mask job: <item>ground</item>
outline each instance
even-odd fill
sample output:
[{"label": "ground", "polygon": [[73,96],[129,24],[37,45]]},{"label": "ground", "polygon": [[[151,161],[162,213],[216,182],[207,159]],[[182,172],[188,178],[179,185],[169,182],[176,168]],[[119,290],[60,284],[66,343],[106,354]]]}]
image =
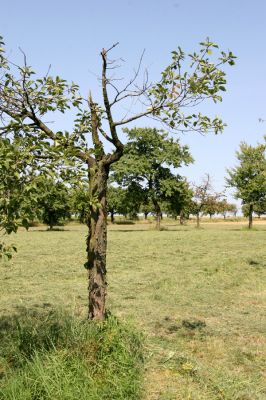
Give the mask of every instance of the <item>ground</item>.
[{"label": "ground", "polygon": [[[108,309],[122,320],[130,321],[145,337],[145,362],[144,399],[149,400],[211,400],[215,399],[238,400],[265,400],[266,390],[263,384],[265,377],[265,302],[266,298],[265,287],[266,258],[265,253],[266,223],[255,223],[255,230],[248,231],[243,223],[202,223],[202,229],[195,229],[193,224],[183,227],[177,224],[164,221],[164,231],[156,232],[151,224],[109,225],[108,264]],[[9,264],[1,265],[1,292],[0,303],[2,315],[17,313],[23,308],[67,308],[81,315],[86,315],[87,292],[86,271],[83,266],[85,259],[85,226],[70,224],[62,231],[47,231],[41,227],[32,229],[28,232],[22,230],[10,239],[18,246],[18,252]]]}]

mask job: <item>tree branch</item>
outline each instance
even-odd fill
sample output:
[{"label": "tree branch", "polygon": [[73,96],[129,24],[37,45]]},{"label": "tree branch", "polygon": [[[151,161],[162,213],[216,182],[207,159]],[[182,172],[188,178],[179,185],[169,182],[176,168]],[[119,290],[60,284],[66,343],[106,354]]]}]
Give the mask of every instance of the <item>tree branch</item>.
[{"label": "tree branch", "polygon": [[108,50],[103,49],[101,53],[103,63],[102,68],[102,90],[104,103],[108,121],[113,142],[113,143],[118,151],[122,154],[123,150],[123,145],[121,141],[119,140],[113,120],[111,110],[110,104],[107,91],[107,79],[106,75],[107,63],[107,52],[111,50],[115,45],[114,45]]},{"label": "tree branch", "polygon": [[[137,78],[139,74],[143,58],[145,50],[144,49],[140,58],[138,66],[133,77],[128,83],[122,90],[118,90],[113,84],[112,86],[117,92],[117,93],[114,99],[110,104],[110,107],[127,97],[132,96],[138,96],[145,92],[146,90],[146,85],[144,85],[143,90],[142,88],[141,93],[137,92],[135,94],[131,92],[124,95],[125,96],[120,97],[121,94],[127,92],[129,87],[134,83]],[[111,84],[110,82],[107,83]]]},{"label": "tree branch", "polygon": [[92,132],[91,130],[92,138],[95,150],[95,158],[98,160],[102,159],[104,152],[103,145],[99,138],[98,132],[99,124],[98,118],[97,114],[96,103],[93,102],[91,94],[89,96],[89,104],[91,112],[91,126]]},{"label": "tree branch", "polygon": [[[144,112],[137,114],[127,119],[121,120],[122,121],[113,122],[113,124],[115,127],[118,126],[123,125],[138,119],[144,116],[147,116],[155,112],[156,110],[156,108],[152,108],[151,110],[148,110]],[[161,108],[157,108],[157,110],[159,109]]]}]

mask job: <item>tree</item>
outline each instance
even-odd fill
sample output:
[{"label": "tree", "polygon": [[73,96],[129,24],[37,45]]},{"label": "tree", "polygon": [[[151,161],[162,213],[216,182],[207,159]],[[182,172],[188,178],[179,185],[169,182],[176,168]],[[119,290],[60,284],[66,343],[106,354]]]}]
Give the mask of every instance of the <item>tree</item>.
[{"label": "tree", "polygon": [[168,213],[170,214],[176,219],[179,214],[180,220],[180,224],[184,226],[185,219],[189,219],[189,214],[191,210],[191,206],[192,202],[193,192],[188,183],[185,179],[181,179],[179,182],[179,192],[174,194],[166,203],[166,208]]},{"label": "tree", "polygon": [[38,191],[37,195],[38,201],[38,211],[39,217],[43,223],[47,224],[50,230],[52,230],[54,226],[59,224],[64,220],[70,218],[71,212],[69,189],[61,182],[55,180],[51,178],[44,177],[40,177],[38,183]]},{"label": "tree", "polygon": [[[211,181],[210,175],[206,174],[202,181],[199,185],[194,185],[194,192],[191,210],[191,213],[196,215],[197,219],[197,228],[201,227],[200,226],[200,214],[206,210],[213,212],[213,204],[217,204],[218,199],[221,197],[221,193],[215,193],[212,186]],[[212,209],[209,208],[212,207]]]},{"label": "tree", "polygon": [[145,189],[138,184],[138,182],[131,182],[125,189],[124,187],[125,193],[124,199],[124,204],[123,206],[125,215],[129,215],[130,218],[134,219],[138,219],[138,213],[140,212],[141,208],[142,205],[147,203],[147,194]]},{"label": "tree", "polygon": [[254,207],[254,211],[258,216],[260,219],[261,215],[265,215],[266,213],[266,198],[264,199],[263,199],[257,203]]},{"label": "tree", "polygon": [[265,156],[266,144],[258,144],[257,146],[253,147],[244,142],[240,144],[240,150],[236,152],[236,156],[239,162],[238,166],[227,171],[229,176],[226,180],[229,187],[232,187],[236,189],[235,198],[238,198],[242,200],[242,204],[248,208],[248,213],[249,222],[248,226],[251,230],[253,223],[253,216],[254,208],[265,201],[266,197],[266,158]]},{"label": "tree", "polygon": [[[210,131],[217,133],[223,130],[224,125],[220,117],[211,118],[201,113],[198,108],[199,104],[206,100],[221,101],[221,94],[225,89],[226,80],[223,68],[225,64],[233,65],[235,56],[230,52],[219,52],[217,45],[208,39],[200,44],[199,52],[188,55],[188,60],[185,60],[185,54],[180,48],[172,52],[172,60],[162,73],[160,80],[153,84],[149,83],[146,74],[142,84],[138,83],[141,67],[141,60],[133,77],[125,85],[123,80],[117,79],[113,75],[117,63],[109,57],[116,45],[101,51],[102,68],[100,81],[102,93],[102,103],[97,103],[91,94],[85,99],[79,94],[79,87],[75,83],[69,84],[58,76],[54,78],[48,74],[43,77],[36,77],[23,54],[24,62],[22,66],[17,66],[10,62],[5,55],[4,44],[0,38],[1,45],[0,52],[0,111],[2,135],[13,137],[21,136],[27,140],[32,148],[32,153],[41,156],[47,151],[51,159],[55,156],[68,163],[78,160],[87,167],[89,179],[89,211],[87,221],[88,230],[87,243],[87,261],[85,265],[89,273],[89,318],[102,320],[105,315],[106,282],[107,210],[106,192],[110,166],[121,158],[124,147],[118,129],[143,117],[151,117],[162,122],[175,131],[197,131],[204,134]],[[51,121],[51,114],[64,113],[69,109],[76,115],[73,131],[54,130],[46,121]],[[121,119],[117,117],[117,107],[123,103],[126,107],[133,98],[142,106]],[[196,113],[188,113],[192,106]],[[104,147],[109,141],[108,152]],[[90,148],[87,139],[93,143]]]},{"label": "tree", "polygon": [[219,202],[217,198],[218,197],[214,195],[210,195],[207,199],[206,203],[203,208],[203,211],[204,213],[209,215],[211,220],[212,216],[219,212]]},{"label": "tree", "polygon": [[226,216],[228,212],[234,214],[232,215],[236,215],[237,211],[237,207],[236,205],[232,203],[228,203],[226,199],[221,200],[223,201],[218,201],[217,206],[217,212],[223,215],[224,219],[226,219]]},{"label": "tree", "polygon": [[114,216],[116,213],[124,215],[127,214],[127,208],[125,203],[126,190],[120,187],[115,187],[110,185],[108,186],[107,195],[107,210],[111,217],[111,222],[114,223]]},{"label": "tree", "polygon": [[77,182],[72,186],[70,191],[71,195],[71,213],[76,217],[77,217],[80,223],[86,223],[89,213],[89,195],[88,197],[89,187],[88,182],[85,180],[80,180],[82,181]]},{"label": "tree", "polygon": [[152,213],[153,211],[153,205],[152,203],[146,195],[143,200],[141,205],[140,210],[144,215],[144,219],[146,220],[148,219],[148,215]]},{"label": "tree", "polygon": [[160,230],[160,225],[162,210],[162,203],[172,200],[178,197],[180,190],[182,179],[171,171],[170,167],[176,168],[193,161],[189,153],[187,146],[181,146],[178,140],[169,137],[167,133],[153,128],[135,128],[130,130],[125,129],[129,139],[124,149],[124,154],[114,168],[114,179],[126,186],[131,186],[131,193],[136,192],[138,198],[144,198],[147,204],[148,199],[153,203],[153,210],[156,216],[156,227]]},{"label": "tree", "polygon": [[[36,186],[35,182],[36,178],[36,163],[29,151],[25,147],[24,140],[18,137],[12,142],[7,138],[0,138],[0,230],[4,235],[9,233],[16,232],[19,226],[23,226],[28,229],[30,221],[34,219],[35,214],[36,196],[35,198]],[[6,246],[2,238],[0,242],[0,258],[4,257],[11,258],[12,254],[12,250],[16,250],[14,246]]]},{"label": "tree", "polygon": [[[263,202],[258,203],[253,206],[253,211],[256,215],[257,213],[258,218],[262,217],[260,216],[266,214],[266,200],[263,204]],[[245,217],[249,217],[249,208],[250,210],[249,204],[243,204],[242,207],[242,212],[244,216]]]}]

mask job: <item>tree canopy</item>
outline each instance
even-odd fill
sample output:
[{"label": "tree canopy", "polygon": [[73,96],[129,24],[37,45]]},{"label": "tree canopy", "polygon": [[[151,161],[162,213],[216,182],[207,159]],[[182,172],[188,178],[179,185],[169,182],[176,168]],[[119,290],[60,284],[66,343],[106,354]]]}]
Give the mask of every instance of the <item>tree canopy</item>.
[{"label": "tree canopy", "polygon": [[252,228],[252,217],[254,209],[254,206],[258,206],[264,202],[266,198],[266,159],[265,154],[266,148],[266,144],[259,144],[253,147],[244,142],[240,144],[240,149],[236,152],[236,156],[239,162],[239,165],[227,171],[229,176],[226,180],[229,187],[232,187],[236,190],[235,197],[242,200],[242,205],[247,205],[249,209],[248,213],[249,217],[249,228]]},{"label": "tree canopy", "polygon": [[50,230],[55,226],[62,223],[66,219],[71,218],[71,213],[70,190],[63,183],[52,178],[40,177],[39,181],[37,199],[38,197],[38,214],[40,219],[43,223],[47,224]]},{"label": "tree canopy", "polygon": [[221,193],[216,193],[213,188],[210,175],[206,174],[198,185],[194,184],[193,193],[193,197],[191,205],[191,213],[196,215],[197,219],[197,227],[200,228],[200,214],[204,212],[213,215],[217,210],[217,202],[221,197]]},{"label": "tree canopy", "polygon": [[34,215],[34,205],[36,202],[35,191],[36,193],[36,170],[37,166],[36,161],[32,155],[25,146],[24,139],[17,137],[12,141],[8,138],[0,138],[0,230],[2,234],[2,238],[0,242],[0,258],[5,257],[10,258],[12,254],[11,249],[15,250],[15,246],[6,246],[3,239],[3,235],[18,231],[17,230],[20,224],[27,229]]},{"label": "tree canopy", "polygon": [[142,191],[144,199],[149,200],[153,203],[155,213],[157,217],[157,227],[160,228],[161,206],[163,202],[172,200],[173,203],[175,198],[177,198],[182,190],[184,179],[170,168],[179,168],[182,164],[186,165],[193,161],[187,146],[182,146],[178,140],[172,138],[165,132],[152,128],[135,128],[130,130],[124,129],[128,136],[128,141],[124,149],[124,154],[114,167],[114,179],[118,182],[129,187],[135,184],[135,191],[138,187],[140,192]]}]

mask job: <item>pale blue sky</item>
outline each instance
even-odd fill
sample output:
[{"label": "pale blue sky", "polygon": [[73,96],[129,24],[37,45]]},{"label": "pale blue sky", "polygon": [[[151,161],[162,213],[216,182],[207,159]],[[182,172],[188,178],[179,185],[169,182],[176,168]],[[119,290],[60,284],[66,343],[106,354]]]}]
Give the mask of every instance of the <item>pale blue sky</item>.
[{"label": "pale blue sky", "polygon": [[[28,57],[28,62],[41,74],[45,73],[49,64],[53,64],[51,73],[60,75],[81,85],[84,95],[92,88],[93,93],[98,91],[97,80],[92,72],[99,74],[100,62],[99,54],[103,46],[107,48],[119,40],[120,44],[115,50],[115,56],[121,57],[127,62],[125,70],[126,75],[135,67],[142,50],[146,49],[144,65],[148,67],[153,81],[159,78],[160,73],[170,60],[170,52],[179,45],[187,52],[193,51],[199,42],[208,36],[225,50],[230,49],[238,58],[235,67],[228,69],[228,90],[224,97],[224,102],[215,106],[205,106],[203,111],[215,111],[228,125],[223,134],[218,136],[209,135],[205,137],[195,134],[182,135],[181,142],[189,144],[195,163],[183,171],[189,180],[197,182],[204,173],[211,173],[216,190],[222,190],[227,167],[233,166],[236,162],[235,152],[242,140],[254,145],[261,140],[266,131],[266,124],[259,123],[258,118],[266,118],[266,0],[225,0],[221,1],[201,0],[105,0],[98,1],[82,0],[71,1],[53,0],[40,1],[26,0],[1,0],[1,24],[0,35],[4,36],[10,57],[16,60],[20,57],[18,46],[22,47]],[[145,127],[154,123],[146,119],[138,124]],[[66,117],[64,129],[68,129],[71,125],[70,119]]]}]

